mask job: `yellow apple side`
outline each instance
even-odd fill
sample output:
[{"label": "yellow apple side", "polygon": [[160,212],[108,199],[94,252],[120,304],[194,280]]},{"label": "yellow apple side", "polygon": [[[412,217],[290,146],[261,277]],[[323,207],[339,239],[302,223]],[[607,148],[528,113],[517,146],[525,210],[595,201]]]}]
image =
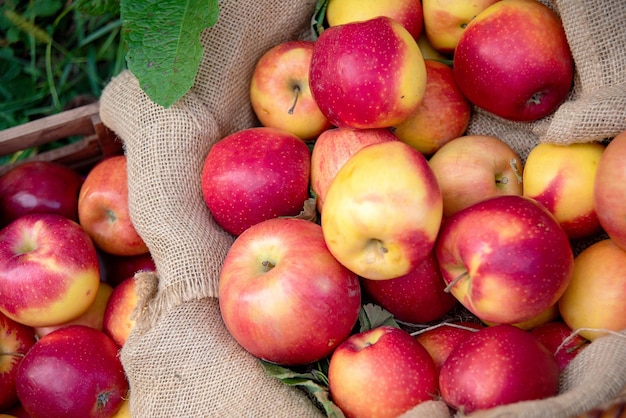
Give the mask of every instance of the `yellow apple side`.
[{"label": "yellow apple side", "polygon": [[111,418],[131,418],[130,407],[130,402],[128,398],[125,398],[120,407],[117,411]]},{"label": "yellow apple side", "polygon": [[416,41],[405,28],[396,22],[393,23],[393,29],[396,35],[406,46],[404,53],[406,57],[406,64],[399,69],[397,80],[398,84],[398,96],[403,99],[399,102],[401,107],[397,113],[407,116],[411,114],[416,109],[423,99],[426,90],[427,74],[426,65],[420,49]]},{"label": "yellow apple side", "polygon": [[[511,324],[512,325],[524,330],[530,330],[551,321],[555,320],[559,315],[558,304],[554,304],[536,316],[528,320]],[[488,321],[483,321],[486,325],[491,326],[497,325],[496,323]]]}]

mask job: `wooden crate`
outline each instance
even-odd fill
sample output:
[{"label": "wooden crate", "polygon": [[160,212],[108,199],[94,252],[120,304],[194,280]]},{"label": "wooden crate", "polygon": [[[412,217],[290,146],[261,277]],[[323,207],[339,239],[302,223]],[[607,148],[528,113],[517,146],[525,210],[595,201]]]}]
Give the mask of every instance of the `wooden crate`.
[{"label": "wooden crate", "polygon": [[38,153],[24,160],[11,164],[0,165],[0,175],[11,169],[14,165],[25,161],[38,160],[54,161],[69,166],[83,173],[104,157],[122,153],[122,141],[101,122],[99,115],[99,102],[95,102],[21,125],[0,131],[0,155],[9,155],[18,151],[72,137],[80,137],[77,141],[59,148],[44,152]]}]

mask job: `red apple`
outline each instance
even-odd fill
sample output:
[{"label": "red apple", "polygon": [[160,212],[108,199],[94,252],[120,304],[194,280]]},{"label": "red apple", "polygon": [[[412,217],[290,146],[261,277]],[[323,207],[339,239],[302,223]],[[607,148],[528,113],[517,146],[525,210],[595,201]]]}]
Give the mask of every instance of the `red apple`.
[{"label": "red apple", "polygon": [[626,201],[624,197],[626,193],[626,130],[613,138],[606,147],[596,169],[593,200],[599,221],[604,230],[618,246],[626,250]]},{"label": "red apple", "polygon": [[313,140],[321,133],[331,127],[330,123],[321,111],[312,96],[309,85],[309,73],[314,41],[304,40],[290,40],[276,45],[265,52],[257,62],[251,79],[250,92],[250,102],[257,117],[263,126],[277,128],[294,134],[306,141]]},{"label": "red apple", "polygon": [[16,166],[0,176],[0,226],[5,225],[23,215],[33,213],[52,213],[64,216],[74,221],[78,222],[78,194],[84,178],[76,171],[58,163],[46,161],[33,161],[23,163]]},{"label": "red apple", "polygon": [[448,312],[457,304],[457,300],[452,294],[444,291],[445,286],[434,251],[431,251],[429,256],[419,265],[404,276],[388,280],[377,280],[361,279],[362,288],[376,303],[387,310],[399,321],[417,324],[434,321]]},{"label": "red apple", "polygon": [[[569,363],[574,358],[588,345],[590,341],[579,335],[574,333],[572,329],[567,324],[561,320],[554,320],[538,326],[530,331],[554,356],[559,366],[561,373]],[[568,342],[564,342],[567,338]]]},{"label": "red apple", "polygon": [[311,188],[316,196],[316,203],[317,209],[321,213],[326,194],[337,172],[346,161],[359,150],[365,146],[377,143],[391,141],[395,141],[399,139],[387,128],[369,129],[332,128],[321,133],[314,143],[311,156]]},{"label": "red apple", "polygon": [[442,398],[448,405],[464,414],[469,414],[477,410],[482,410],[526,400],[536,400],[554,396],[558,393],[560,371],[554,356],[530,333],[510,325],[497,325],[479,330],[458,344],[449,355],[440,370],[439,381]]},{"label": "red apple", "polygon": [[464,134],[469,124],[471,113],[471,106],[469,102],[461,92],[455,81],[452,68],[446,64],[435,60],[425,59],[427,78],[426,88],[422,101],[415,111],[402,122],[394,126],[394,133],[402,141],[414,147],[424,154],[430,156],[446,143]]},{"label": "red apple", "polygon": [[514,195],[495,197],[479,202],[452,215],[443,225],[436,248],[436,252],[445,282],[450,290],[464,306],[482,320],[500,324],[518,323],[535,317],[556,303],[563,294],[571,279],[574,263],[574,258],[569,239],[552,214],[540,204],[529,198]]},{"label": "red apple", "polygon": [[78,317],[68,322],[61,324],[52,326],[35,328],[36,335],[40,338],[49,333],[64,326],[73,325],[85,325],[99,330],[103,330],[104,316],[107,303],[113,291],[113,287],[107,283],[101,282],[94,300],[85,312]]},{"label": "red apple", "polygon": [[103,319],[103,329],[105,333],[111,337],[120,348],[124,345],[135,324],[134,312],[138,302],[134,277],[130,276],[114,288],[105,308]]},{"label": "red apple", "polygon": [[262,127],[254,127],[238,131],[222,139],[211,148],[205,160],[201,176],[203,197],[216,222],[225,230],[234,235],[238,235],[251,226],[262,221],[282,216],[291,216],[299,214],[309,196],[310,162],[310,152],[306,144],[294,134],[274,128]]},{"label": "red apple", "polygon": [[454,139],[445,144],[430,157],[429,164],[436,177],[442,193],[444,216],[450,216],[460,210],[480,201],[491,197],[505,195],[522,195],[523,191],[521,158],[515,150],[505,142],[496,137],[485,135],[466,135]]},{"label": "red apple", "polygon": [[105,253],[101,253],[104,273],[103,280],[114,288],[124,280],[135,275],[135,273],[145,271],[156,271],[156,266],[150,253],[146,253],[133,256],[119,256]]},{"label": "red apple", "polygon": [[16,322],[0,312],[0,412],[5,411],[16,404],[18,400],[16,389],[16,378],[19,364],[24,356],[36,342],[35,332],[33,328]]},{"label": "red apple", "polygon": [[118,356],[118,346],[103,332],[83,325],[72,325],[52,332],[40,339],[28,352],[19,366],[16,381],[18,398],[26,411],[34,418],[41,417],[51,418],[72,416],[81,417],[101,417],[110,416],[119,409],[128,392],[129,387],[124,370]]},{"label": "red apple", "polygon": [[501,0],[481,11],[467,26],[459,38],[454,54],[453,64],[454,76],[463,94],[475,105],[505,119],[516,121],[535,121],[553,112],[566,99],[572,85],[574,69],[573,60],[561,20],[555,12],[536,0]]},{"label": "red apple", "polygon": [[301,365],[317,361],[329,355],[351,332],[358,318],[361,294],[358,277],[339,263],[327,249],[320,225],[310,221],[294,218],[277,218],[264,221],[252,226],[237,237],[226,256],[219,278],[219,295],[221,314],[227,328],[241,346],[253,355],[267,361],[283,365]]},{"label": "red apple", "polygon": [[125,155],[118,155],[102,160],[89,171],[81,188],[78,203],[79,222],[91,237],[97,247],[107,253],[127,256],[147,253],[148,249],[142,238],[137,232],[132,222],[128,205],[127,160]]},{"label": "red apple", "polygon": [[96,297],[100,281],[99,265],[96,250],[92,241],[85,231],[75,222],[60,215],[50,214],[29,214],[19,218],[0,230],[0,305],[0,311],[15,321],[34,327],[52,326],[67,322],[83,314],[89,307]]},{"label": "red apple", "polygon": [[434,362],[424,347],[405,330],[389,326],[382,326],[371,330],[352,335],[336,348],[330,358],[328,373],[328,385],[333,401],[347,417],[396,417],[424,401],[433,400],[438,393],[437,370]]},{"label": "red apple", "polygon": [[456,346],[478,330],[484,328],[484,325],[472,322],[462,321],[448,323],[444,322],[433,327],[420,332],[415,336],[416,340],[427,350],[435,362],[438,370],[440,369],[448,356]]},{"label": "red apple", "polygon": [[415,39],[411,35],[400,23],[386,16],[382,16],[363,21],[334,26],[324,30],[316,41],[312,56],[309,80],[312,94],[320,109],[335,127],[378,128],[394,126],[402,121],[416,109],[423,97],[426,84],[426,71],[423,57]]}]

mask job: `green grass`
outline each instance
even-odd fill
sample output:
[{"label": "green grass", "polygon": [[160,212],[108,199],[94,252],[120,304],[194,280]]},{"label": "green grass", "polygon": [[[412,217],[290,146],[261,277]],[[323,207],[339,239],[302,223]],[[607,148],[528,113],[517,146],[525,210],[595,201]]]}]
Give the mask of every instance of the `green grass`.
[{"label": "green grass", "polygon": [[[99,2],[95,0],[64,1],[58,0],[2,0],[0,4],[0,130],[19,125],[46,116],[58,113],[80,104],[97,100],[109,80],[126,68],[125,56],[126,52],[119,12],[115,2]],[[31,149],[14,155],[0,156],[0,164],[14,161],[40,151],[40,149]],[[60,141],[46,146],[46,148],[61,146],[64,142]],[[90,14],[85,11],[88,6],[98,14]]]}]

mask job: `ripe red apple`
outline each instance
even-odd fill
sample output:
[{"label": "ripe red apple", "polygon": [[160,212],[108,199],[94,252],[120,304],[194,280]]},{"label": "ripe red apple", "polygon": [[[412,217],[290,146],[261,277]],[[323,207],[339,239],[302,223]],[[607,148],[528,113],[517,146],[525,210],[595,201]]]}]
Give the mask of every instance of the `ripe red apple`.
[{"label": "ripe red apple", "polygon": [[454,139],[445,144],[430,157],[429,164],[437,179],[443,197],[443,212],[446,217],[450,216],[462,209],[491,197],[506,195],[522,195],[523,191],[521,159],[516,151],[507,143],[496,137],[484,135],[466,135]]},{"label": "ripe red apple", "polygon": [[421,332],[415,336],[416,340],[427,350],[435,362],[438,370],[440,369],[448,356],[456,346],[478,330],[484,328],[484,325],[473,322],[463,321],[447,323],[444,322],[434,327]]},{"label": "ripe red apple", "polygon": [[289,40],[274,46],[264,53],[257,62],[251,78],[250,93],[250,102],[257,117],[263,126],[281,129],[294,134],[306,141],[313,140],[322,132],[331,127],[330,123],[321,111],[312,96],[309,85],[309,73],[314,41],[306,40]]},{"label": "ripe red apple", "polygon": [[390,0],[384,1],[370,0],[366,1],[362,0],[329,0],[328,2],[325,16],[329,26],[335,26],[353,22],[366,20],[381,16],[386,16],[398,21],[412,35],[414,39],[418,39],[423,30],[423,14],[421,0]]},{"label": "ripe red apple", "polygon": [[321,133],[314,143],[311,155],[311,188],[316,195],[316,204],[318,211],[322,212],[323,204],[328,189],[337,172],[350,157],[363,147],[376,143],[399,140],[388,128],[368,129],[336,128],[332,128]]},{"label": "ripe red apple", "polygon": [[99,265],[96,250],[92,241],[85,231],[75,222],[60,215],[52,214],[29,214],[19,218],[0,230],[0,305],[0,311],[15,321],[34,327],[50,326],[67,322],[83,314],[89,307],[96,297],[100,281]]},{"label": "ripe red apple", "polygon": [[386,16],[382,16],[363,21],[334,26],[323,31],[315,43],[311,64],[309,80],[312,94],[320,109],[335,127],[378,128],[394,126],[403,120],[416,109],[423,97],[426,84],[426,71],[423,57],[415,39],[411,35],[400,23]]},{"label": "ripe red apple", "polygon": [[431,251],[429,256],[419,265],[404,276],[388,280],[377,280],[361,279],[362,289],[379,305],[391,313],[397,320],[414,324],[424,323],[433,321],[441,317],[452,309],[459,302],[452,294],[444,291],[445,286],[434,251]]},{"label": "ripe red apple", "polygon": [[138,297],[136,291],[135,278],[130,276],[114,288],[105,308],[103,316],[103,329],[106,334],[110,336],[117,345],[121,348],[125,343],[135,324],[134,312],[138,302]]},{"label": "ripe red apple", "polygon": [[18,399],[16,389],[16,378],[19,364],[24,356],[36,342],[35,332],[33,328],[16,322],[0,312],[0,411],[5,411],[17,403]]},{"label": "ripe red apple", "polygon": [[437,371],[434,361],[423,346],[406,331],[390,326],[382,326],[377,328],[352,335],[336,348],[330,358],[328,373],[328,385],[333,401],[347,417],[396,417],[424,401],[433,400],[438,392]]},{"label": "ripe red apple", "polygon": [[436,248],[436,252],[445,282],[450,290],[464,306],[482,320],[500,324],[518,323],[535,317],[556,303],[563,294],[570,281],[574,264],[574,258],[569,239],[554,217],[540,204],[529,198],[514,195],[493,197],[470,206],[452,215],[443,225]]},{"label": "ripe red apple", "polygon": [[234,235],[238,235],[251,226],[264,220],[284,216],[293,216],[301,212],[305,202],[309,196],[310,160],[311,154],[306,144],[294,134],[274,128],[262,127],[254,127],[238,131],[222,139],[211,148],[205,160],[201,176],[203,197],[216,222],[225,230]]},{"label": "ripe red apple", "polygon": [[626,130],[613,138],[606,147],[596,169],[593,200],[599,221],[604,230],[613,240],[617,245],[626,250],[626,201],[624,197],[626,193]]},{"label": "ripe red apple", "polygon": [[[561,320],[554,320],[543,324],[531,330],[530,333],[536,337],[554,356],[558,364],[561,373],[572,360],[591,342],[578,334],[574,335],[573,331],[566,323]],[[567,343],[563,343],[570,338]]]},{"label": "ripe red apple", "polygon": [[329,355],[351,332],[358,318],[361,293],[358,277],[339,263],[327,249],[320,225],[310,221],[296,218],[275,218],[255,224],[238,236],[226,256],[219,278],[219,295],[221,314],[227,328],[240,345],[253,355],[267,361],[283,365],[301,365],[317,361]]},{"label": "ripe red apple", "polygon": [[23,215],[33,213],[52,213],[64,216],[74,221],[78,222],[78,194],[84,178],[76,171],[58,163],[46,161],[33,161],[19,164],[0,176],[0,226],[4,226]]},{"label": "ripe red apple", "polygon": [[448,405],[464,414],[470,414],[475,411],[527,400],[535,400],[555,396],[558,392],[560,371],[554,356],[530,333],[510,325],[497,325],[479,330],[460,342],[451,352],[440,369],[439,382],[442,398]]},{"label": "ripe red apple", "polygon": [[118,346],[103,332],[83,325],[72,325],[54,331],[39,339],[24,357],[18,369],[16,381],[18,398],[26,411],[34,418],[41,417],[56,418],[72,416],[91,417],[99,417],[110,416],[118,410],[126,397],[129,387],[124,370],[118,356]]},{"label": "ripe red apple", "polygon": [[501,0],[481,11],[467,26],[459,38],[454,54],[453,64],[454,76],[463,94],[474,104],[500,117],[515,121],[535,121],[553,112],[566,98],[572,85],[574,69],[573,60],[561,20],[555,12],[536,0]]},{"label": "ripe red apple", "polygon": [[147,253],[148,249],[142,238],[137,232],[132,222],[128,205],[127,160],[125,155],[117,155],[102,160],[89,171],[81,188],[78,203],[79,222],[91,237],[97,247],[107,253],[127,256]]},{"label": "ripe red apple", "polygon": [[402,141],[414,147],[424,154],[430,156],[445,144],[453,139],[461,136],[466,132],[472,112],[470,103],[461,92],[455,81],[452,68],[446,64],[432,59],[425,59],[427,78],[426,87],[423,99],[417,109],[402,122],[394,126],[394,133]]},{"label": "ripe red apple", "polygon": [[442,200],[438,184],[424,156],[412,147],[400,141],[390,141],[366,146],[349,158],[337,173],[328,190],[321,218],[321,225],[328,248],[338,261],[361,277],[373,280],[385,280],[403,276],[419,266],[429,255],[435,244],[442,220]]},{"label": "ripe red apple", "polygon": [[104,273],[103,281],[115,287],[124,280],[135,275],[135,273],[143,271],[156,271],[156,266],[150,253],[146,253],[133,256],[120,256],[104,253],[103,252],[101,260],[102,260]]},{"label": "ripe red apple", "polygon": [[105,282],[101,282],[98,288],[96,296],[94,300],[85,312],[78,317],[68,322],[57,325],[45,327],[36,327],[35,330],[36,335],[40,338],[49,333],[64,326],[73,325],[85,325],[99,330],[103,330],[104,316],[107,303],[113,291],[113,287]]}]

